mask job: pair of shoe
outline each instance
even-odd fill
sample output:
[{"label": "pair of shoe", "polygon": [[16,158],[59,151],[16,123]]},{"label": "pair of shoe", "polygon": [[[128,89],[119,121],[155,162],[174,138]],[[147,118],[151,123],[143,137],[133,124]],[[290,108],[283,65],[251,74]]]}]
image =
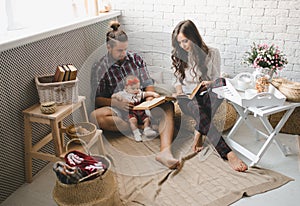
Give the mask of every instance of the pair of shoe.
[{"label": "pair of shoe", "polygon": [[[147,128],[144,128],[143,134],[147,137],[152,137],[157,135],[157,132],[151,128],[149,127],[145,127]],[[139,130],[140,129],[137,129],[133,131],[135,141],[140,142],[142,141],[142,135]]]}]

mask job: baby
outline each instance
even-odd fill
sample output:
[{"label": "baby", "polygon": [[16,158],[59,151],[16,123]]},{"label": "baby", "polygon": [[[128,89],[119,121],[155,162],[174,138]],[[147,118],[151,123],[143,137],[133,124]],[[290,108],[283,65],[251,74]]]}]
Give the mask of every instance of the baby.
[{"label": "baby", "polygon": [[[161,96],[158,93],[150,91],[142,91],[140,88],[140,82],[138,78],[136,76],[132,75],[128,75],[125,80],[125,84],[124,89],[123,91],[120,91],[112,95],[112,98],[116,98],[120,101],[126,100],[134,103],[134,105],[137,105],[144,101],[147,97],[157,97]],[[128,117],[131,129],[133,133],[135,140],[139,142],[142,141],[142,137],[140,131],[138,127],[138,124],[143,124],[144,126],[144,130],[143,132],[146,137],[156,136],[156,132],[150,127],[150,118],[146,115],[145,110],[134,110],[130,109],[129,112]]]}]

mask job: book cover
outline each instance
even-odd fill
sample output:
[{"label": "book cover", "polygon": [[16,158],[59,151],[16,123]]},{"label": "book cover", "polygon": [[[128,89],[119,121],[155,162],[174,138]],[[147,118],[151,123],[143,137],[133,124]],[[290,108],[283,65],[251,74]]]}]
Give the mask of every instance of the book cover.
[{"label": "book cover", "polygon": [[56,71],[53,78],[53,82],[60,82],[64,80],[65,71],[62,66],[57,66]]},{"label": "book cover", "polygon": [[143,102],[140,104],[134,107],[133,106],[133,110],[148,110],[153,108],[159,105],[169,101],[173,101],[177,99],[176,98],[167,96],[160,96],[162,97],[155,98],[150,101],[147,101]]},{"label": "book cover", "polygon": [[69,64],[66,66],[70,69],[69,80],[75,80],[77,76],[77,68],[73,65]]},{"label": "book cover", "polygon": [[191,93],[192,94],[188,94],[178,95],[177,98],[187,98],[192,99],[198,94],[202,95],[207,92],[207,91],[203,85],[202,84],[198,84],[193,90]]},{"label": "book cover", "polygon": [[62,65],[62,66],[65,71],[64,80],[62,81],[68,81],[69,80],[70,70],[67,65]]},{"label": "book cover", "polygon": [[191,94],[189,96],[190,99],[193,99],[196,95],[197,94],[200,92],[205,92],[205,89],[204,91],[200,91],[204,89],[204,86],[202,84],[198,84],[193,90]]}]

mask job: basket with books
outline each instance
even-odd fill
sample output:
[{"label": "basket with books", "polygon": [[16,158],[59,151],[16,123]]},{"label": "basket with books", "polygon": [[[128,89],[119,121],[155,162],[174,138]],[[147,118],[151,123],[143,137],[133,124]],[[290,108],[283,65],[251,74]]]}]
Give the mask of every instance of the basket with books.
[{"label": "basket with books", "polygon": [[42,103],[54,101],[58,105],[68,104],[73,103],[78,103],[78,84],[77,71],[72,74],[70,70],[65,70],[65,68],[76,68],[72,65],[68,65],[68,67],[63,67],[66,65],[61,65],[63,66],[58,66],[54,75],[48,75],[35,77],[36,89],[37,87],[40,103]]}]

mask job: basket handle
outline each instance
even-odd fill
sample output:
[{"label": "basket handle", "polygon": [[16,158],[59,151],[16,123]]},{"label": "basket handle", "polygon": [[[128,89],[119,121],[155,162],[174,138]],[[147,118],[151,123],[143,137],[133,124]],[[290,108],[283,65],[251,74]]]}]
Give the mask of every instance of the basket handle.
[{"label": "basket handle", "polygon": [[68,148],[70,143],[75,141],[79,141],[83,147],[85,151],[86,154],[90,156],[91,156],[91,154],[88,148],[87,143],[83,140],[79,138],[73,138],[67,142],[66,147],[66,152],[69,152],[69,148]]},{"label": "basket handle", "polygon": [[94,176],[100,175],[101,176],[104,172],[100,170],[98,171],[97,171],[86,176],[81,178],[82,179],[79,179],[78,183],[82,182],[87,179]]}]

